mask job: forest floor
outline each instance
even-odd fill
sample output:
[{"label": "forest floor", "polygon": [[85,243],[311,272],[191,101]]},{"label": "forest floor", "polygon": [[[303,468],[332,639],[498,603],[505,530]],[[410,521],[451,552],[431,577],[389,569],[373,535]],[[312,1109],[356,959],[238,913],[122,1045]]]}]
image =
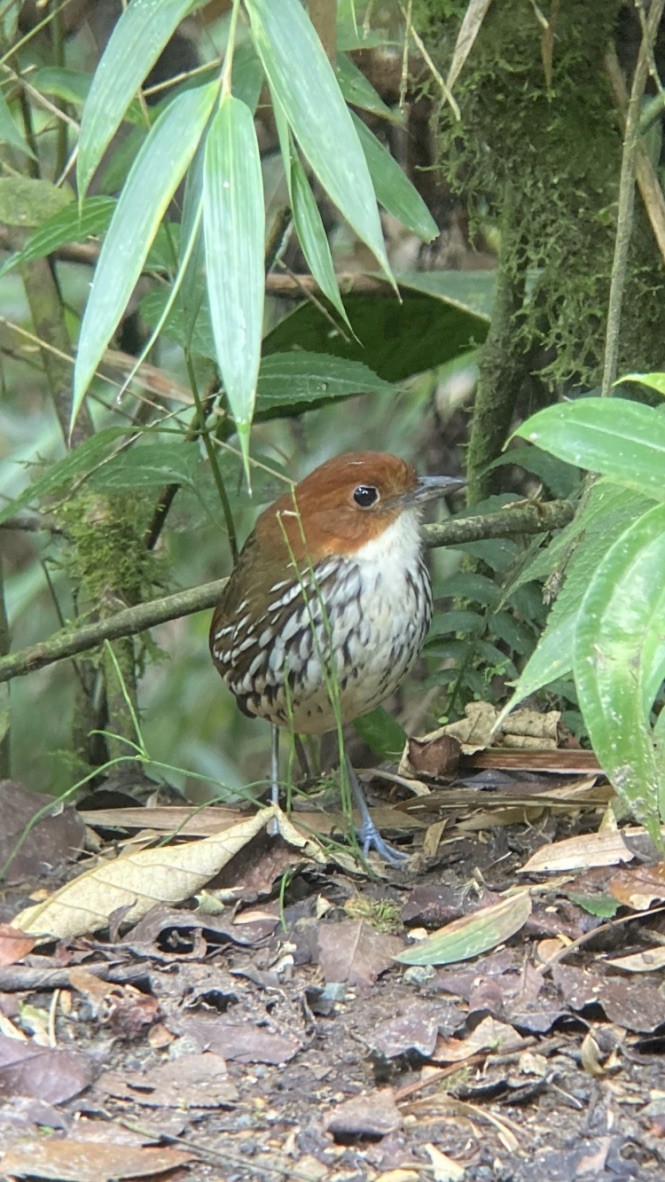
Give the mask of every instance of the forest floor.
[{"label": "forest floor", "polygon": [[[567,753],[549,752],[547,769],[475,771],[470,779],[444,786],[432,779],[414,796],[375,778],[370,789],[377,818],[388,835],[412,855],[404,868],[364,867],[339,845],[327,853],[286,826],[273,838],[256,810],[193,809],[107,798],[105,808],[50,810],[26,833],[36,800],[15,783],[0,784],[0,857],[12,855],[0,912],[0,1168],[2,1176],[101,1181],[118,1178],[261,1180],[293,1178],[299,1182],[566,1182],[579,1179],[665,1178],[665,988],[665,866],[639,829],[603,825],[610,789]],[[188,892],[180,878],[193,873],[186,851],[207,852],[220,832],[228,836],[226,861],[215,876],[206,864]],[[49,943],[19,934],[21,926],[36,930],[21,909],[41,902],[46,929],[61,933]],[[299,830],[337,824],[306,803],[308,811],[291,813]],[[142,917],[118,902],[120,886],[145,899]],[[177,829],[181,840],[156,847],[154,839]],[[149,838],[152,862],[141,861]],[[414,963],[395,960],[408,950]]]}]

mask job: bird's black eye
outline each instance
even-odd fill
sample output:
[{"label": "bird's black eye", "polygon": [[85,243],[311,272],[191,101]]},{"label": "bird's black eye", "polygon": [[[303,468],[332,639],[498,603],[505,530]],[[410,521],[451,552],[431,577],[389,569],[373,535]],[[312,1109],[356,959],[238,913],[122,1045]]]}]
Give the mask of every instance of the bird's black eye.
[{"label": "bird's black eye", "polygon": [[359,508],[366,509],[374,505],[379,499],[379,493],[377,488],[373,486],[361,485],[354,490],[353,497],[354,501]]}]

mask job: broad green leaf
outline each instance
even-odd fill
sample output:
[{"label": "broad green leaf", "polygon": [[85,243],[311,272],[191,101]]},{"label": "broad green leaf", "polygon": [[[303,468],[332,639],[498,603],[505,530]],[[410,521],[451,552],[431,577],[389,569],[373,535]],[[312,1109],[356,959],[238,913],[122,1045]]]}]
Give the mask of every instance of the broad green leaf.
[{"label": "broad green leaf", "polygon": [[74,480],[79,480],[86,475],[108,455],[116,442],[128,434],[127,428],[104,428],[74,449],[63,458],[51,465],[43,476],[37,478],[15,498],[0,508],[0,524],[26,506],[38,502],[43,498],[70,486]]},{"label": "broad green leaf", "polygon": [[110,222],[116,203],[114,199],[106,197],[94,197],[85,200],[81,205],[71,201],[60,211],[49,218],[30,234],[21,250],[8,258],[0,270],[0,277],[15,267],[46,256],[65,244],[85,240],[88,236],[97,234],[106,229]]},{"label": "broad green leaf", "polygon": [[512,710],[525,698],[569,672],[573,666],[573,653],[578,616],[577,612],[572,614],[552,625],[548,624],[531,656],[516,683],[515,689],[508,702],[499,715],[496,725],[498,727]]},{"label": "broad green leaf", "polygon": [[580,474],[579,469],[540,449],[531,445],[524,445],[511,448],[487,466],[487,471],[497,468],[518,465],[537,476],[551,493],[556,497],[567,498],[571,496],[580,482]]},{"label": "broad green leaf", "polygon": [[[387,381],[396,382],[439,365],[483,342],[489,328],[489,319],[466,307],[457,299],[450,299],[438,294],[404,293],[403,303],[398,303],[387,286],[385,294],[359,295],[351,292],[344,297],[345,307],[357,341],[344,336],[341,329],[336,331],[316,308],[309,304],[303,305],[284,319],[269,333],[264,342],[264,354],[287,351],[292,348],[301,348],[312,352],[327,353],[364,363]],[[398,276],[400,287],[405,286],[402,277]]]},{"label": "broad green leaf", "polygon": [[473,572],[459,571],[445,579],[444,589],[446,597],[462,597],[470,601],[474,601],[487,606],[493,606],[497,602],[500,592],[493,580],[484,575]]},{"label": "broad green leaf", "polygon": [[217,95],[216,83],[206,87],[187,90],[175,97],[157,120],[131,170],[119,200],[101,251],[81,328],[75,372],[72,423],[76,418],[89,383],[126,306],[140,274],[151,244],[172,197],[195,151]]},{"label": "broad green leaf", "polygon": [[430,634],[428,638],[428,645],[434,644],[440,638],[459,632],[467,633],[480,631],[485,623],[485,617],[479,613],[464,609],[454,609],[444,612],[436,613],[433,619]]},{"label": "broad green leaf", "polygon": [[389,760],[399,759],[407,742],[407,736],[405,731],[393,717],[383,707],[379,706],[369,713],[354,720],[353,725],[354,729],[379,758]]},{"label": "broad green leaf", "polygon": [[261,58],[271,91],[281,106],[298,143],[314,172],[342,215],[375,255],[386,275],[392,279],[370,174],[351,119],[330,64],[300,0],[246,0],[255,47]]},{"label": "broad green leaf", "polygon": [[81,197],[85,196],[90,182],[134,95],[156,61],[178,25],[192,6],[193,0],[132,0],[118,20],[96,70],[83,111],[77,167],[78,186]]},{"label": "broad green leaf", "polygon": [[614,786],[639,821],[645,824],[653,839],[660,841],[660,822],[665,816],[665,766],[661,749],[654,743],[650,720],[653,701],[665,674],[665,641],[662,622],[665,615],[665,506],[660,504],[643,515],[613,545],[596,571],[581,605],[574,646],[574,671],[580,706],[595,753]]},{"label": "broad green leaf", "polygon": [[362,363],[345,361],[331,356],[303,352],[273,354],[262,359],[258,381],[257,416],[265,419],[286,413],[300,413],[309,408],[362,393],[390,393],[395,388],[378,377]]},{"label": "broad green leaf", "polygon": [[448,964],[473,958],[504,942],[522,928],[531,914],[532,906],[529,891],[521,891],[504,898],[498,903],[485,907],[452,922],[421,942],[415,947],[398,955],[395,959],[403,964],[416,965]]},{"label": "broad green leaf", "polygon": [[516,433],[566,461],[593,472],[602,473],[617,483],[659,500],[665,499],[665,412],[620,398],[584,398],[574,402],[545,408],[525,422]]},{"label": "broad green leaf", "polygon": [[424,201],[393,156],[366,126],[361,119],[354,114],[353,119],[360,142],[365,155],[372,179],[377,199],[382,206],[418,237],[428,243],[439,234],[439,229]]},{"label": "broad green leaf", "polygon": [[9,105],[2,90],[0,90],[0,143],[5,143],[34,159],[34,154],[26,142],[13,118]]},{"label": "broad green leaf", "polygon": [[22,176],[0,177],[0,222],[28,230],[40,226],[49,218],[72,202],[74,196],[68,187],[60,188],[45,180]]},{"label": "broad green leaf", "polygon": [[101,491],[111,493],[155,488],[170,483],[193,486],[196,473],[201,461],[198,444],[183,442],[177,443],[142,443],[120,452],[91,476],[91,486]]},{"label": "broad green leaf", "polygon": [[395,124],[403,125],[405,121],[403,113],[398,109],[392,109],[383,101],[378,93],[362,72],[346,54],[339,53],[336,60],[335,72],[342,94],[347,102]]},{"label": "broad green leaf", "polygon": [[496,277],[494,271],[481,270],[477,271],[410,271],[398,273],[397,278],[400,288],[429,295],[455,305],[464,310],[470,311],[483,318],[490,319],[493,311]]},{"label": "broad green leaf", "polygon": [[245,43],[236,46],[233,59],[232,84],[232,92],[236,98],[245,103],[250,109],[255,114],[264,80],[264,71],[255,49],[251,43]]},{"label": "broad green leaf", "polygon": [[204,234],[209,304],[216,355],[229,403],[239,434],[243,454],[247,457],[248,437],[254,409],[261,350],[264,296],[264,205],[261,167],[252,111],[241,101],[228,94],[223,100],[208,132],[204,161]]},{"label": "broad green leaf", "polygon": [[665,373],[659,372],[654,373],[647,373],[643,374],[635,373],[627,375],[621,379],[621,385],[629,381],[639,383],[650,388],[655,390],[659,393],[665,395]]},{"label": "broad green leaf", "polygon": [[292,138],[287,122],[279,104],[275,102],[274,110],[281,151],[295,228],[304,255],[311,272],[322,291],[333,305],[348,326],[348,319],[340,294],[329,244],[319,209],[312,192],[303,166]]}]

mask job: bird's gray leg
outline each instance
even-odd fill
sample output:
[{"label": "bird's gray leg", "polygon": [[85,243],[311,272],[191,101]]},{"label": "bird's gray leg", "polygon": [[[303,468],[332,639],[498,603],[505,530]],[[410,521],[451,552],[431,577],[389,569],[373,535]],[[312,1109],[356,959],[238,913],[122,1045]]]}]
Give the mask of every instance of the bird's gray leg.
[{"label": "bird's gray leg", "polygon": [[360,814],[361,823],[356,832],[365,857],[373,848],[382,860],[394,867],[402,866],[408,859],[408,855],[392,846],[384,840],[370,815],[366,799],[362,788],[347,756],[345,760],[349,786],[353,797],[354,803]]},{"label": "bird's gray leg", "polygon": [[[279,805],[279,729],[274,723],[271,727],[271,803],[274,807]],[[278,831],[278,827],[277,820],[274,818],[269,822],[267,831],[270,836],[275,836]]]}]

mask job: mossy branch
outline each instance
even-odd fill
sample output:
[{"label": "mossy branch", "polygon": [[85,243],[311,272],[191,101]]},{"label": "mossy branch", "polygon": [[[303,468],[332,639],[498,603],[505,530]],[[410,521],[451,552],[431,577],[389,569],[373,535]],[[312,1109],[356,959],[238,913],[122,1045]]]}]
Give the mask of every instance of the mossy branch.
[{"label": "mossy branch", "polygon": [[[0,659],[0,683],[21,676],[100,645],[106,640],[116,640],[137,634],[161,623],[212,608],[217,603],[227,579],[219,579],[201,586],[137,605],[83,626],[63,629],[44,641]],[[483,539],[548,532],[568,524],[574,516],[574,504],[564,501],[554,501],[546,503],[521,503],[493,514],[472,516],[425,527],[426,547],[456,546]]]}]

